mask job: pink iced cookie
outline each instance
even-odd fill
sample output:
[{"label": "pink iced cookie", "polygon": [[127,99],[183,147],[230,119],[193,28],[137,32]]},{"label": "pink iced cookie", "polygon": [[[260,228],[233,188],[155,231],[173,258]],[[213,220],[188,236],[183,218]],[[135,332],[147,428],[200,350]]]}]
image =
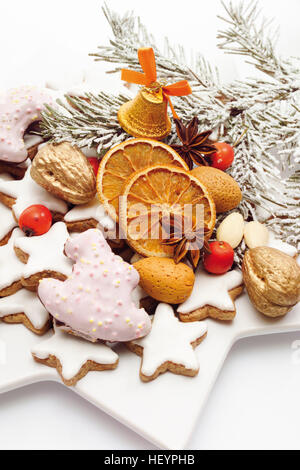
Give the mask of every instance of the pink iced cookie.
[{"label": "pink iced cookie", "polygon": [[0,97],[0,160],[8,162],[19,163],[23,162],[27,157],[27,150],[24,141],[24,134],[26,130],[32,123],[41,119],[41,113],[44,109],[44,104],[54,105],[53,100],[46,90],[41,89],[34,87],[21,87],[21,88],[9,90],[6,94]]},{"label": "pink iced cookie", "polygon": [[41,282],[38,289],[38,294],[46,309],[59,321],[81,336],[93,341],[99,340],[110,341],[128,341],[142,337],[148,334],[151,328],[150,318],[144,309],[138,309],[135,305],[131,296],[133,290],[139,283],[139,274],[134,268],[112,252],[100,230],[92,229],[68,240],[65,246],[65,254],[76,263],[73,268],[72,276],[64,282],[52,279],[46,279]]}]

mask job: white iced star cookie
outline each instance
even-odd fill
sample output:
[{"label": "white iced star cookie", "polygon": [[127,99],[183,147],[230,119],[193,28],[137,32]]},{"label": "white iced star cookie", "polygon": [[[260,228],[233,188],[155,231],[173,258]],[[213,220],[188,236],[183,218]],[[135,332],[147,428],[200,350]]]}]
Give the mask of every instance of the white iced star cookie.
[{"label": "white iced star cookie", "polygon": [[142,339],[132,341],[127,344],[129,349],[142,357],[140,372],[141,379],[146,382],[153,380],[168,370],[171,372],[182,375],[193,376],[197,375],[199,370],[199,364],[194,348],[200,343],[207,333],[207,326],[205,322],[183,323],[179,321],[170,305],[161,303],[157,308],[154,316],[150,333]]},{"label": "white iced star cookie", "polygon": [[[13,229],[18,225],[14,217],[12,211],[8,207],[1,203],[0,204],[0,222],[1,220],[0,227],[0,246],[5,245],[8,241],[11,235]],[[8,173],[0,173],[0,181],[14,181],[14,178]]]},{"label": "white iced star cookie", "polygon": [[16,228],[12,233],[11,237],[6,245],[0,247],[0,297],[4,297],[13,294],[22,288],[21,278],[24,269],[24,265],[18,258],[15,254],[14,249],[14,243],[19,239],[24,237],[23,233],[20,229]]},{"label": "white iced star cookie", "polygon": [[222,275],[209,274],[199,267],[195,274],[195,283],[190,297],[183,303],[179,306],[177,310],[179,314],[180,320],[186,322],[198,320],[202,320],[208,317],[220,320],[230,321],[235,317],[236,311],[234,301],[243,291],[243,277],[240,271],[234,270]]},{"label": "white iced star cookie", "polygon": [[81,379],[90,371],[99,371],[115,369],[118,364],[118,355],[109,347],[101,343],[93,343],[63,332],[55,327],[53,336],[35,346],[31,351],[34,359],[38,362],[51,367],[56,368],[66,386],[75,386],[77,382]]},{"label": "white iced star cookie", "polygon": [[60,220],[67,211],[68,207],[66,203],[52,195],[36,183],[31,177],[30,172],[30,168],[28,168],[24,177],[22,180],[12,181],[0,181],[0,201],[8,207],[12,209],[16,220],[18,220],[23,211],[30,206],[36,204],[41,204],[48,208],[52,213],[54,220]]},{"label": "white iced star cookie", "polygon": [[11,209],[10,209],[0,202],[0,246],[5,245],[8,241],[11,235],[13,229],[17,227],[17,224],[15,219],[12,213]]},{"label": "white iced star cookie", "polygon": [[97,228],[99,224],[101,229],[112,231],[114,230],[116,225],[112,218],[107,214],[103,205],[99,201],[97,195],[93,200],[86,204],[76,206],[69,211],[64,217],[64,221],[67,225],[69,232],[81,232],[87,230],[91,228]]},{"label": "white iced star cookie", "polygon": [[117,226],[113,219],[109,216],[104,207],[99,201],[98,197],[96,195],[93,200],[86,204],[78,205],[74,207],[65,215],[64,220],[70,233],[76,232],[80,233],[92,228],[99,228],[105,236],[111,248],[119,253],[124,247],[124,240],[118,239]]},{"label": "white iced star cookie", "polygon": [[64,247],[69,235],[66,226],[63,222],[58,222],[52,226],[48,232],[41,236],[17,238],[14,244],[15,251],[20,260],[24,263],[22,275],[22,285],[31,290],[36,290],[41,279],[46,278],[53,278],[61,280],[65,280],[72,273],[72,263],[64,254]]},{"label": "white iced star cookie", "polygon": [[0,299],[0,318],[3,322],[15,324],[18,323],[22,323],[30,330],[39,335],[43,335],[50,328],[50,317],[48,313],[37,297],[36,293],[30,291],[26,289],[21,289],[20,291],[10,296]]}]

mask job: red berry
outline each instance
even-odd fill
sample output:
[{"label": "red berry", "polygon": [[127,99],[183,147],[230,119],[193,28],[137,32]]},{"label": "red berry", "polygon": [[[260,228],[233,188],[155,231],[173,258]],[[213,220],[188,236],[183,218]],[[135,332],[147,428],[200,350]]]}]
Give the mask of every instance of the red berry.
[{"label": "red berry", "polygon": [[213,167],[221,170],[224,171],[230,167],[234,159],[234,150],[232,146],[226,143],[222,142],[218,142],[213,145],[217,148],[217,152],[216,152],[211,155],[212,161],[212,165]]},{"label": "red berry", "polygon": [[96,176],[97,176],[99,165],[99,160],[95,157],[88,157],[87,159],[91,165],[94,171],[95,175]]},{"label": "red berry", "polygon": [[226,242],[220,241],[221,242],[217,241],[210,243],[209,248],[210,246],[211,254],[205,252],[203,263],[206,270],[211,273],[216,274],[224,274],[232,267],[234,259],[234,251],[230,245]]},{"label": "red berry", "polygon": [[23,211],[19,219],[19,226],[24,233],[28,236],[37,236],[42,235],[48,232],[52,224],[52,217],[51,213],[48,208],[42,205],[32,205]]}]

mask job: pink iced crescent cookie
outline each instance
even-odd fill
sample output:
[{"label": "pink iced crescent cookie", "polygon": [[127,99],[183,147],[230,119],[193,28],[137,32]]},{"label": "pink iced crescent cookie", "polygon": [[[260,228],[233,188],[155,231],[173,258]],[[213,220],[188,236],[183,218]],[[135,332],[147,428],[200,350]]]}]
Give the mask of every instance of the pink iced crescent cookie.
[{"label": "pink iced crescent cookie", "polygon": [[41,111],[43,111],[45,104],[53,105],[54,103],[52,98],[46,90],[28,86],[10,90],[4,95],[0,97],[0,160],[15,163],[22,163],[27,157],[27,150],[24,141],[24,134],[26,130],[32,123],[41,119]]},{"label": "pink iced crescent cookie", "polygon": [[148,334],[151,328],[150,318],[144,309],[138,309],[133,301],[132,292],[139,282],[138,272],[130,265],[114,254],[99,229],[91,229],[75,237],[69,239],[65,246],[65,254],[75,262],[72,275],[69,279],[63,282],[52,279],[44,279],[39,285],[38,294],[47,311],[59,322],[70,328],[74,332],[92,341],[100,340],[109,341],[128,341],[142,337]]}]

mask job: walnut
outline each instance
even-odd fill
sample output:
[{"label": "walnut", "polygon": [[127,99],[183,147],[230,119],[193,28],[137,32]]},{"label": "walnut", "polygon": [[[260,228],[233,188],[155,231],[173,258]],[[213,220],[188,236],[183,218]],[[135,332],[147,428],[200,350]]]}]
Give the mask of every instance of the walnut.
[{"label": "walnut", "polygon": [[287,255],[276,249],[268,247],[257,247],[247,251],[244,257],[243,264],[243,273],[245,285],[249,295],[249,297],[256,309],[265,315],[271,317],[276,317],[284,315],[291,310],[293,306],[297,304],[300,299],[300,268],[295,259]]},{"label": "walnut", "polygon": [[42,147],[34,158],[31,168],[31,176],[35,182],[51,193],[60,198],[75,205],[86,203],[93,199],[96,193],[96,180],[93,169],[82,152],[77,148],[72,146],[70,143],[65,142],[60,144],[48,144]]}]

